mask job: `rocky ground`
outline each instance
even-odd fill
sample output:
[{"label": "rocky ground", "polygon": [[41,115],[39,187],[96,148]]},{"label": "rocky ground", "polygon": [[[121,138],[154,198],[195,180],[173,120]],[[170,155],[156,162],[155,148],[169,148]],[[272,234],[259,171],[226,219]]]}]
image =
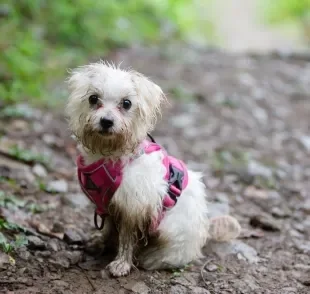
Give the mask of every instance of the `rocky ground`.
[{"label": "rocky ground", "polygon": [[210,200],[210,215],[229,213],[237,217],[244,230],[238,240],[228,244],[208,244],[204,251],[205,257],[178,271],[147,272],[135,269],[130,276],[116,279],[110,278],[104,268],[113,256],[90,246],[88,242],[96,232],[92,221],[93,209],[81,193],[75,177],[74,162],[76,155],[75,144],[70,138],[63,115],[34,109],[24,104],[11,107],[1,107],[0,143],[0,244],[4,252],[0,252],[0,293],[113,293],[206,293],[296,294],[309,293],[310,279],[310,201],[309,188],[310,166],[310,140],[308,115],[310,110],[310,60],[308,56],[272,54],[262,56],[230,55],[214,51],[200,52],[173,46],[162,50],[138,48],[116,52],[111,58],[116,61],[124,60],[124,65],[133,67],[149,76],[162,86],[170,99],[171,103],[154,133],[155,138],[173,154],[182,158],[194,169],[203,170]]}]

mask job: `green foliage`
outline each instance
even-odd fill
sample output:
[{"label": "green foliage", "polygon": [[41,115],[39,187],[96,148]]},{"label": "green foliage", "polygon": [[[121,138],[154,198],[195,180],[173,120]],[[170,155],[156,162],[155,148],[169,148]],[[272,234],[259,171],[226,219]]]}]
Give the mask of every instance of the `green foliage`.
[{"label": "green foliage", "polygon": [[49,208],[46,206],[40,205],[36,203],[22,200],[13,195],[11,195],[7,194],[2,191],[0,191],[0,208],[3,207],[7,208],[11,210],[15,210],[17,208],[25,209],[33,214],[40,213],[47,210]]},{"label": "green foliage", "polygon": [[212,163],[211,162],[212,167],[215,172],[221,172],[226,169],[224,168],[231,167],[243,167],[248,165],[249,159],[249,155],[248,153],[236,150],[228,150],[220,149],[220,150],[215,151],[211,159]]},{"label": "green foliage", "polygon": [[17,146],[13,146],[10,150],[10,155],[14,156],[17,159],[27,162],[31,163],[34,162],[40,163],[46,166],[48,165],[48,160],[45,156],[41,154],[37,154],[29,150],[20,148]]},{"label": "green foliage", "polygon": [[263,4],[264,6],[264,13],[266,16],[268,21],[272,23],[277,23],[289,21],[302,21],[309,16],[310,12],[310,0],[264,0]]},{"label": "green foliage", "polygon": [[24,234],[17,234],[14,236],[15,240],[13,240],[9,241],[5,236],[4,234],[0,232],[0,250],[1,250],[6,253],[10,253],[18,248],[19,248],[28,244],[28,240]]},{"label": "green foliage", "polygon": [[[11,103],[18,102],[22,99],[30,99],[41,96],[47,97],[47,93],[41,91],[47,87],[47,82],[56,77],[63,77],[66,72],[66,68],[81,62],[88,56],[95,55],[103,57],[113,48],[134,43],[152,43],[173,38],[189,39],[198,29],[202,32],[209,31],[210,25],[207,21],[197,17],[197,8],[192,0],[168,0],[164,1],[154,0],[106,0],[102,1],[80,0],[73,1],[59,0],[55,1],[39,0],[12,0],[0,5],[0,47],[1,51],[0,64],[0,100]],[[61,93],[49,93],[48,101],[52,102],[51,94],[58,97]]]}]

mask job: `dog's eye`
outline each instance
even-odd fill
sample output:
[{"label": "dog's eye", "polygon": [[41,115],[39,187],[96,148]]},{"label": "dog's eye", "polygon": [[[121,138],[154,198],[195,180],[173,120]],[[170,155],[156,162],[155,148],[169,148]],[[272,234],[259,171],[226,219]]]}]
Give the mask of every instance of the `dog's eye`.
[{"label": "dog's eye", "polygon": [[131,108],[132,104],[130,100],[126,99],[124,99],[122,103],[122,107],[126,110],[129,110]]},{"label": "dog's eye", "polygon": [[93,95],[89,96],[89,102],[92,106],[93,105],[97,104],[99,98],[98,95]]}]

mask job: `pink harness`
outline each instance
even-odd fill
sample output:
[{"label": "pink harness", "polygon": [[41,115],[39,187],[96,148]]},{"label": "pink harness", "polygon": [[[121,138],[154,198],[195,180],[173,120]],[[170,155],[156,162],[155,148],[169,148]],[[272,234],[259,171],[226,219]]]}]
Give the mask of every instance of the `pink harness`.
[{"label": "pink harness", "polygon": [[[116,162],[108,161],[102,159],[89,165],[84,165],[83,159],[80,154],[77,159],[78,177],[81,188],[85,194],[96,206],[94,217],[95,225],[97,229],[102,229],[104,222],[104,218],[109,215],[108,208],[110,202],[114,194],[122,182],[123,174],[122,174],[124,166],[120,160]],[[162,152],[164,156],[162,162],[166,169],[166,173],[164,178],[168,183],[168,190],[166,195],[163,200],[163,210],[160,215],[160,219],[155,221],[156,222],[152,226],[155,230],[163,217],[164,211],[173,207],[177,203],[177,199],[188,184],[188,173],[185,164],[180,160],[168,155],[164,149],[156,143],[145,140],[140,144],[140,155],[145,154],[147,155],[153,152]],[[97,219],[97,214],[102,218],[102,222],[100,226],[98,226]],[[130,164],[134,159],[133,159],[126,164]]]}]

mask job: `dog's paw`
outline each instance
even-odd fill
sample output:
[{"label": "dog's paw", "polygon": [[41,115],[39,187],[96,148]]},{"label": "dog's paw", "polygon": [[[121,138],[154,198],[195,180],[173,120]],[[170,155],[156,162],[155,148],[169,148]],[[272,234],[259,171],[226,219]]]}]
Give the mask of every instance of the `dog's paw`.
[{"label": "dog's paw", "polygon": [[127,262],[122,259],[117,259],[109,264],[107,267],[108,270],[112,276],[117,277],[125,276],[129,274],[131,269],[131,264]]},{"label": "dog's paw", "polygon": [[228,215],[222,215],[224,216],[215,217],[210,219],[210,231],[209,229],[211,239],[218,242],[226,242],[236,238],[240,235],[241,229],[241,227],[239,223],[235,218]]}]

